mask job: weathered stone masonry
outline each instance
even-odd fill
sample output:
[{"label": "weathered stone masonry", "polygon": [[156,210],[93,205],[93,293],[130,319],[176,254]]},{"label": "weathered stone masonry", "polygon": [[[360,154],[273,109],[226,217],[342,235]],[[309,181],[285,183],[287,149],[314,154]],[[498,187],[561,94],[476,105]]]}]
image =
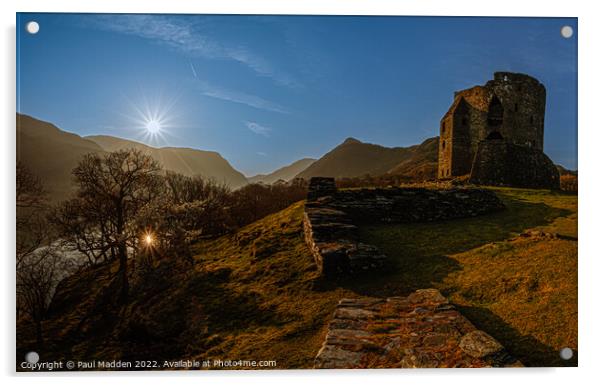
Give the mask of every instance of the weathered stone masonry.
[{"label": "weathered stone masonry", "polygon": [[438,178],[445,179],[468,175],[471,183],[523,187],[548,188],[555,189],[559,188],[559,175],[553,163],[543,152],[546,88],[536,79],[524,74],[504,72],[496,72],[493,79],[482,86],[477,86],[454,93],[454,101],[441,120],[438,159]]},{"label": "weathered stone masonry", "polygon": [[[407,297],[342,299],[338,304],[323,344],[315,359],[315,368],[393,368],[522,366],[520,362],[511,357],[497,341],[487,334],[478,330],[465,318],[435,289],[419,290]],[[305,238],[323,275],[330,277],[340,274],[347,274],[382,266],[386,258],[376,247],[360,242],[357,223],[392,223],[434,221],[478,215],[500,210],[505,207],[492,191],[480,189],[468,189],[432,190],[420,188],[406,188],[337,190],[334,178],[311,178],[304,216]]]},{"label": "weathered stone masonry", "polygon": [[488,190],[461,188],[445,190],[433,190],[421,188],[404,188],[337,190],[334,178],[311,178],[304,216],[304,229],[306,242],[310,248],[317,264],[325,276],[353,273],[382,266],[386,257],[374,246],[360,242],[357,224],[370,223],[405,223],[434,221],[474,216],[501,210],[504,206],[494,193]]},{"label": "weathered stone masonry", "polygon": [[341,299],[329,325],[326,338],[315,359],[315,368],[424,368],[447,367],[521,367],[521,363],[508,354],[501,344],[486,333],[479,330],[456,310],[436,289],[417,290],[407,297]]}]

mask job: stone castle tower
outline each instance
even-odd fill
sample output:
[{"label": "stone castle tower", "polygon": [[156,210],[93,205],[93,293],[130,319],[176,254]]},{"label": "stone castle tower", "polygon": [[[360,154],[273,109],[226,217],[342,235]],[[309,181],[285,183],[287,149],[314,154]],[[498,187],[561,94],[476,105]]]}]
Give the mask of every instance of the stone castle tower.
[{"label": "stone castle tower", "polygon": [[559,175],[552,161],[543,153],[544,123],[546,96],[545,87],[536,79],[527,75],[507,72],[495,72],[493,80],[488,81],[484,86],[477,86],[454,93],[454,102],[441,120],[439,149],[438,178],[443,179],[469,175],[472,183],[481,184],[541,188],[559,188]]}]

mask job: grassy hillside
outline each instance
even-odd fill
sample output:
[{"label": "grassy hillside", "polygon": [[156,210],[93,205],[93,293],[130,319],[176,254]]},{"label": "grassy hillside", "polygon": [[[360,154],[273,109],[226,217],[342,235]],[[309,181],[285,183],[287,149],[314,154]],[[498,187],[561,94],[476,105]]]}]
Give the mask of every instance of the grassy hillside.
[{"label": "grassy hillside", "polygon": [[16,122],[17,160],[23,162],[28,169],[41,178],[52,202],[63,199],[72,192],[72,171],[85,154],[93,152],[103,152],[102,148],[97,144],[78,135],[63,131],[52,124],[21,114],[16,114]]},{"label": "grassy hillside", "polygon": [[[509,209],[489,216],[437,223],[376,226],[362,228],[362,238],[381,247],[395,267],[385,276],[367,277],[356,285],[358,292],[386,296],[409,292],[418,288],[433,287],[440,289],[476,325],[502,342],[509,351],[529,366],[567,365],[558,356],[559,349],[567,346],[577,349],[577,196],[546,191],[497,188],[496,192]],[[518,236],[528,229],[535,229],[545,233],[556,233],[559,237],[551,239],[542,234]]]},{"label": "grassy hillside", "polygon": [[437,176],[438,160],[438,152],[439,140],[438,136],[433,138],[429,138],[419,145],[410,147],[411,155],[399,163],[394,167],[388,171],[388,174],[397,175],[401,175],[409,177],[416,181],[435,180]]},{"label": "grassy hillside", "polygon": [[[183,358],[277,360],[279,368],[312,367],[314,357],[322,342],[328,320],[338,300],[354,293],[341,288],[321,289],[316,266],[303,240],[302,227],[303,204],[300,202],[276,214],[267,217],[242,229],[238,233],[195,245],[194,267],[175,257],[155,261],[149,272],[133,278],[130,305],[120,309],[113,305],[117,286],[110,277],[116,266],[104,266],[81,272],[63,282],[57,290],[51,311],[51,318],[44,325],[48,339],[43,357],[91,359],[179,359]],[[29,341],[18,347],[18,354],[23,354],[34,346],[32,330],[26,323],[18,327],[18,341]]]},{"label": "grassy hillside", "polygon": [[[333,282],[320,281],[312,258],[303,240],[302,225],[303,202],[247,226],[234,234],[194,244],[194,266],[174,256],[153,261],[147,269],[137,260],[138,273],[132,280],[132,300],[124,309],[113,305],[115,287],[109,276],[116,266],[105,266],[81,272],[63,282],[58,289],[49,320],[44,325],[49,339],[42,354],[45,359],[188,359],[232,359],[277,360],[279,368],[310,368],[324,338],[327,324],[339,299],[346,297],[404,295],[417,288],[435,287],[440,289],[480,328],[494,336],[527,365],[564,365],[558,358],[558,349],[565,346],[577,347],[577,196],[535,190],[495,189],[509,209],[489,216],[429,224],[369,226],[361,229],[364,240],[380,246],[390,258],[387,270]],[[19,355],[33,348],[31,328],[21,322],[18,327]],[[560,238],[550,239],[541,236],[515,237],[520,233],[535,228],[560,234]]]}]

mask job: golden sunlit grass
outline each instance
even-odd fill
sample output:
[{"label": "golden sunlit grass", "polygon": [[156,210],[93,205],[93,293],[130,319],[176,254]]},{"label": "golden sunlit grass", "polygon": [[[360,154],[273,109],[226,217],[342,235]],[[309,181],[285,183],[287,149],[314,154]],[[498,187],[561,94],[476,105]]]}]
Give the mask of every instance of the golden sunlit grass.
[{"label": "golden sunlit grass", "polygon": [[[515,355],[527,365],[539,366],[566,365],[558,356],[559,349],[568,346],[577,350],[577,196],[536,190],[504,189],[494,189],[509,209],[492,215],[453,221],[427,224],[374,226],[363,228],[363,240],[379,246],[390,257],[395,269],[385,277],[360,282],[361,292],[385,295],[405,293],[421,287],[436,287],[449,297],[473,323],[499,340]],[[542,237],[516,237],[526,229],[537,229],[545,232],[560,234],[558,240]]]},{"label": "golden sunlit grass", "polygon": [[[567,346],[577,349],[577,196],[536,190],[494,189],[509,208],[505,211],[483,217],[424,224],[366,226],[361,229],[362,240],[379,246],[389,257],[389,265],[385,272],[374,272],[334,282],[320,280],[311,254],[304,243],[302,225],[303,203],[298,203],[247,226],[235,233],[193,245],[195,264],[191,266],[177,256],[155,260],[150,271],[132,281],[132,301],[124,308],[112,308],[107,268],[101,267],[68,279],[61,288],[62,301],[55,304],[51,319],[45,325],[49,334],[57,337],[48,342],[47,359],[66,359],[230,359],[277,360],[279,368],[310,368],[322,342],[337,302],[343,297],[405,295],[418,288],[437,287],[477,326],[494,336],[525,364],[547,366],[564,364],[558,358],[558,348]],[[534,228],[562,235],[557,239],[516,236],[525,230]],[[27,340],[29,331],[22,329],[20,340]]]}]

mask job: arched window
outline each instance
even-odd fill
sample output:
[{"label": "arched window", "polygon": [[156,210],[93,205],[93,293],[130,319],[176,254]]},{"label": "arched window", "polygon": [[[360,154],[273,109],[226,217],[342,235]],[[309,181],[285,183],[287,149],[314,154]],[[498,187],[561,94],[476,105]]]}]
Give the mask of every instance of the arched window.
[{"label": "arched window", "polygon": [[493,96],[493,97],[490,103],[487,117],[487,121],[490,128],[496,129],[502,125],[504,112],[502,104],[497,96]]}]

